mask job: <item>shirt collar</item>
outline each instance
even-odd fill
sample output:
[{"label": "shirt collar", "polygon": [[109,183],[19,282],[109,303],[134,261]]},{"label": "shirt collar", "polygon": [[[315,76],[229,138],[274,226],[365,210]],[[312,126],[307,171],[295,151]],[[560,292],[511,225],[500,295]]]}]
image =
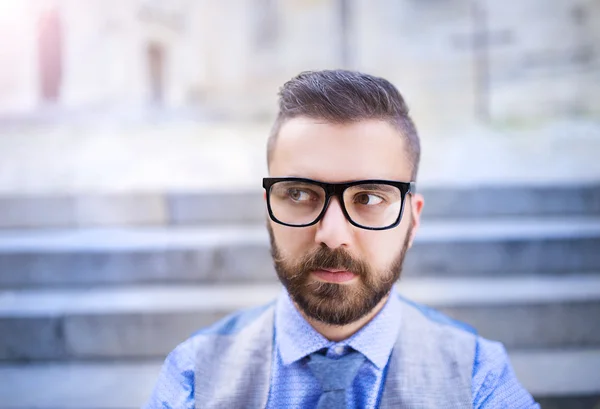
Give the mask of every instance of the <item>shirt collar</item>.
[{"label": "shirt collar", "polygon": [[276,335],[276,342],[284,365],[289,365],[321,349],[329,347],[335,343],[328,340],[316,331],[304,318],[298,311],[290,298],[289,294],[284,290],[277,302],[276,309],[275,325]]},{"label": "shirt collar", "polygon": [[401,305],[395,287],[393,287],[390,295],[384,306],[376,316],[355,334],[347,340],[347,345],[360,352],[368,359],[380,370],[385,367],[398,337],[400,328],[400,313]]},{"label": "shirt collar", "polygon": [[282,293],[277,302],[275,323],[276,329],[276,343],[284,365],[289,365],[321,349],[341,345],[347,345],[360,352],[379,369],[384,368],[395,345],[400,327],[400,303],[394,286],[389,298],[383,308],[370,322],[349,338],[337,343],[328,340],[316,331],[304,318],[296,308],[286,291]]}]

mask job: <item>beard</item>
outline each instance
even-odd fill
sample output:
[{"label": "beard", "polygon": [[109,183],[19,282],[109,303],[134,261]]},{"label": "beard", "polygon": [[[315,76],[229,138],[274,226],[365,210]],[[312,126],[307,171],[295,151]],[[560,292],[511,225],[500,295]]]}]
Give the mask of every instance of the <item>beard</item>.
[{"label": "beard", "polygon": [[[317,250],[306,254],[296,261],[287,260],[281,253],[275,241],[271,226],[268,223],[267,228],[269,232],[271,247],[271,252],[278,277],[288,292],[291,298],[307,317],[329,325],[340,326],[352,323],[364,317],[378,305],[391,291],[394,284],[400,278],[402,267],[410,238],[410,228],[397,255],[388,267],[379,271],[372,268],[368,262],[355,258],[346,250],[342,248],[332,249],[322,244]],[[311,272],[323,269],[339,269],[351,272],[357,276],[357,280],[350,284],[342,284],[323,282],[310,277]]]}]

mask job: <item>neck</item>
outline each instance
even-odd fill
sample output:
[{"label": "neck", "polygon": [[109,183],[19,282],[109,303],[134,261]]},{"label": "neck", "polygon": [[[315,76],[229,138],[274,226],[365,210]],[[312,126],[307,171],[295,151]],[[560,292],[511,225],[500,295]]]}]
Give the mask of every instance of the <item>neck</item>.
[{"label": "neck", "polygon": [[319,333],[329,340],[334,342],[338,342],[347,339],[357,332],[373,319],[379,312],[382,309],[389,297],[389,294],[381,300],[369,313],[360,319],[347,325],[337,326],[324,323],[306,316],[302,310],[296,305],[297,309],[312,327]]}]

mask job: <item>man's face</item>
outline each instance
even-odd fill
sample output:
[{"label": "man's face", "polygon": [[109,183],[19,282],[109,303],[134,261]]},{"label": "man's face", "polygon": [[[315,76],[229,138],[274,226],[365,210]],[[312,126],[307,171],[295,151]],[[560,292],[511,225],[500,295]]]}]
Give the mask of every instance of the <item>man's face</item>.
[{"label": "man's face", "polygon": [[[419,224],[420,213],[423,201],[421,197],[407,195],[402,220],[398,226],[387,230],[368,230],[353,226],[345,217],[337,198],[332,197],[326,212],[322,219],[313,226],[299,228],[284,226],[269,220],[268,225],[276,271],[280,279],[300,309],[309,317],[331,325],[346,325],[366,315],[386,296],[399,276],[406,249],[410,246]],[[332,183],[371,179],[395,180],[409,182],[411,178],[412,168],[407,156],[404,139],[397,129],[388,123],[380,120],[371,120],[339,125],[308,118],[294,118],[284,123],[280,130],[269,168],[270,177],[297,177]]]}]

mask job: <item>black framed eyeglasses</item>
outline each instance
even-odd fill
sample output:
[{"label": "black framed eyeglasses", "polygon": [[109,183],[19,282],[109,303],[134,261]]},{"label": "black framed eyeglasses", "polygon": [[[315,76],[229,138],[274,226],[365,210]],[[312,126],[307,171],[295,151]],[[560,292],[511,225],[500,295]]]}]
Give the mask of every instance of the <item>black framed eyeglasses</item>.
[{"label": "black framed eyeglasses", "polygon": [[292,227],[307,227],[315,224],[324,216],[332,196],[336,196],[347,220],[353,225],[360,228],[371,230],[383,230],[395,227],[400,223],[403,214],[405,197],[410,193],[414,194],[416,190],[415,182],[404,182],[384,180],[362,180],[343,183],[326,183],[309,179],[292,177],[272,178],[263,178],[263,186],[266,191],[268,213],[273,222]]}]

